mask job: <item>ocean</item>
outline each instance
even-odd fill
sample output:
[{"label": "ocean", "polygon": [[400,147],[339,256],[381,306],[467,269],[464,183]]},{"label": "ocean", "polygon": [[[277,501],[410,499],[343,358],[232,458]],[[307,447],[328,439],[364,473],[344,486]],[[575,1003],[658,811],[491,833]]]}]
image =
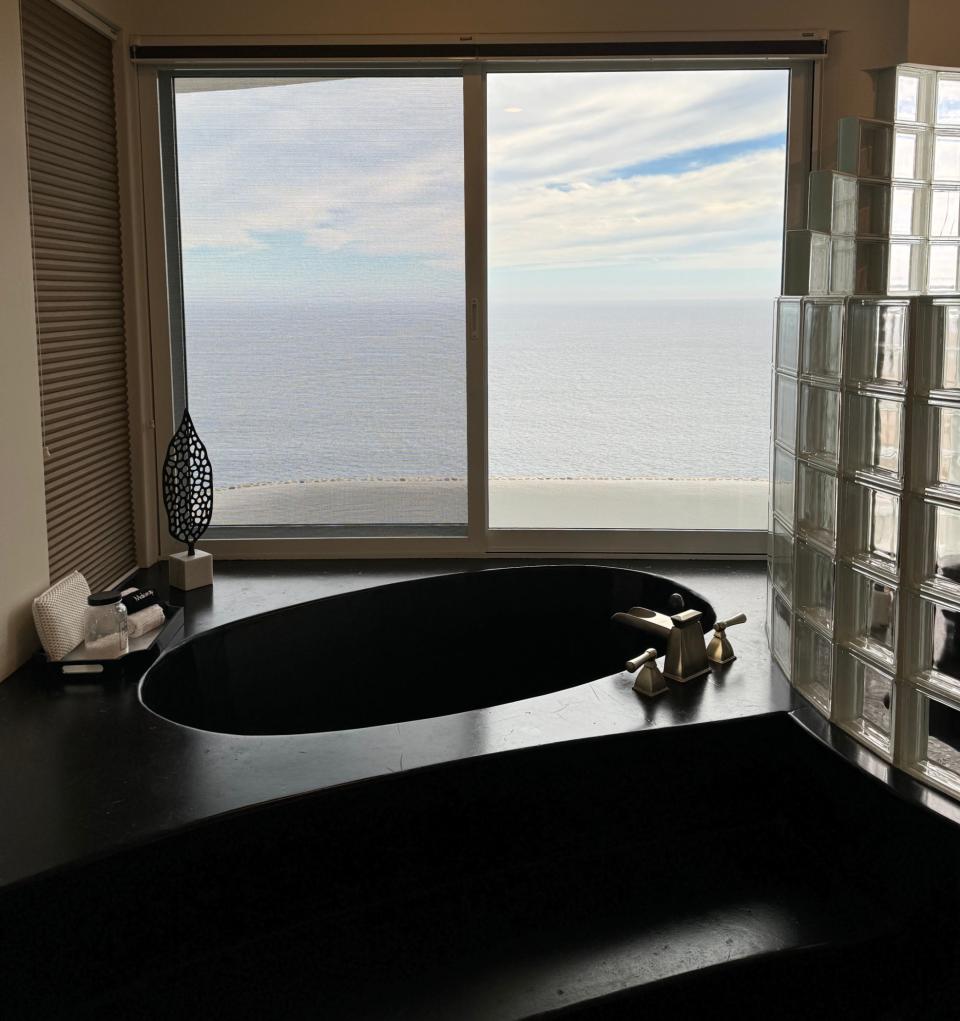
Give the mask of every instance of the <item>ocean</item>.
[{"label": "ocean", "polygon": [[[493,478],[694,478],[761,479],[767,477],[771,338],[773,299],[763,301],[644,301],[600,304],[498,305],[490,309],[488,356],[489,466]],[[215,487],[319,479],[464,478],[466,471],[466,383],[462,304],[348,302],[292,305],[240,300],[189,303],[186,315],[190,411],[212,459]]]}]

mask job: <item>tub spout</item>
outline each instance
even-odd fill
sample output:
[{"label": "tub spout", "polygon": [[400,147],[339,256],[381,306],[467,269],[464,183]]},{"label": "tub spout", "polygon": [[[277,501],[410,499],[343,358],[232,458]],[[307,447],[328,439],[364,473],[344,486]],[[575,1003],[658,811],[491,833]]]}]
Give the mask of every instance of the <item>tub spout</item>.
[{"label": "tub spout", "polygon": [[674,626],[670,617],[664,614],[643,607],[635,606],[624,612],[615,613],[612,618],[613,620],[647,633],[663,638],[668,638]]}]

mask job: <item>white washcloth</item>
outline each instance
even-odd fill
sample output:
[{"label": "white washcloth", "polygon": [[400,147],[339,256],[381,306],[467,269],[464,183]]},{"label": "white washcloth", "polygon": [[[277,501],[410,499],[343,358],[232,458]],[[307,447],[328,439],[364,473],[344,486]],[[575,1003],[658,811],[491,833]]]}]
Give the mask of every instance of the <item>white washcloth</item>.
[{"label": "white washcloth", "polygon": [[163,609],[160,605],[156,604],[128,616],[128,638],[136,638],[159,628],[165,623],[166,619]]}]

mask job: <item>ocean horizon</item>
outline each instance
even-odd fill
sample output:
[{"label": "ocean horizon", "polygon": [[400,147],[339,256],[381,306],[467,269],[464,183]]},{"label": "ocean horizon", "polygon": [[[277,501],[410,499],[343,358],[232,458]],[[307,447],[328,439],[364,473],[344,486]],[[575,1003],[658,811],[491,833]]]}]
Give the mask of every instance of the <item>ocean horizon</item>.
[{"label": "ocean horizon", "polygon": [[[770,362],[773,297],[766,300],[640,300],[628,302],[493,304],[488,325],[488,410],[490,477],[611,479],[674,478],[765,479],[768,471]],[[373,302],[350,300],[289,304],[242,299],[235,301],[189,301],[185,310],[191,414],[211,457],[216,488],[317,479],[458,479],[466,476],[466,376],[463,302]]]}]

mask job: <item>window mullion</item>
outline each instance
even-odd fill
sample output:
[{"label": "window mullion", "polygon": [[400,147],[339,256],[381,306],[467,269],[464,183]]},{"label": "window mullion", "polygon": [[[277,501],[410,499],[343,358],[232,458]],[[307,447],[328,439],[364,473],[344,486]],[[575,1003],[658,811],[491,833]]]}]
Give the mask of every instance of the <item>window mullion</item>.
[{"label": "window mullion", "polygon": [[487,392],[486,183],[486,75],[481,67],[474,65],[464,68],[464,113],[465,321],[467,396],[468,508],[468,532],[470,548],[478,552],[486,551],[488,524]]}]

